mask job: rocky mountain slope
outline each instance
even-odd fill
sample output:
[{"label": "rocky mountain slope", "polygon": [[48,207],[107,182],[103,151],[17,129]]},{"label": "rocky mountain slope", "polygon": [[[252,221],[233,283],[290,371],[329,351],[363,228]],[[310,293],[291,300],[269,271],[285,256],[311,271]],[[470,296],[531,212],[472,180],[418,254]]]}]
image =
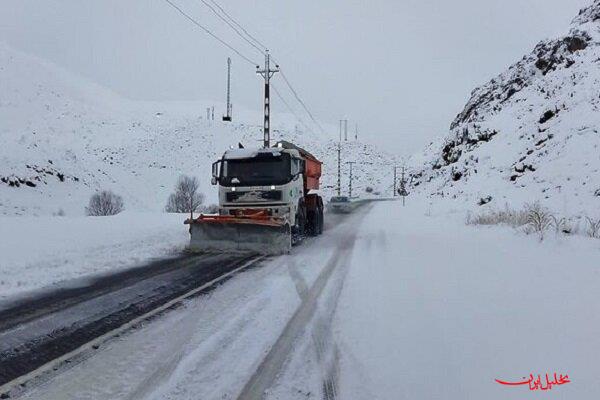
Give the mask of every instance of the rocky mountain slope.
[{"label": "rocky mountain slope", "polygon": [[[49,215],[62,210],[69,215],[82,215],[90,194],[101,189],[110,189],[124,197],[126,209],[138,211],[161,211],[179,174],[198,176],[209,203],[216,200],[215,189],[210,184],[210,165],[227,148],[240,142],[249,147],[257,147],[262,139],[260,110],[253,112],[236,107],[235,123],[222,123],[219,119],[223,105],[212,101],[180,103],[135,102],[124,99],[106,89],[86,81],[45,61],[19,52],[0,43],[0,215]],[[309,149],[324,161],[323,195],[333,195],[336,183],[337,161],[335,134],[326,137],[297,129],[295,119],[290,115],[278,113],[273,116],[274,140],[286,139]],[[393,157],[371,146],[355,141],[343,142],[343,159],[359,162],[354,168],[355,193],[363,192],[366,185],[391,193],[392,179],[390,174]],[[215,121],[206,120],[206,108],[215,105]],[[347,165],[343,164],[345,190],[347,185]],[[381,173],[381,165],[389,166]]]},{"label": "rocky mountain slope", "polygon": [[581,11],[565,34],[539,43],[532,51],[500,75],[473,91],[465,107],[451,124],[449,134],[428,146],[423,152],[412,159],[413,170],[412,183],[414,190],[426,192],[433,198],[453,199],[468,207],[485,204],[500,206],[538,200],[560,211],[573,212],[592,212],[600,207],[600,0],[595,0],[593,4]]}]

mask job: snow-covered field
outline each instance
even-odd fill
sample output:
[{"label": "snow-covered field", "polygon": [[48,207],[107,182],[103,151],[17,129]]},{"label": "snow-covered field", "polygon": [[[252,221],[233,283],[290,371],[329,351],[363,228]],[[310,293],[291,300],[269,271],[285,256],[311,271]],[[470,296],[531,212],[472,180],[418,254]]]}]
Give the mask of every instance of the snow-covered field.
[{"label": "snow-covered field", "polygon": [[58,284],[72,284],[71,280],[101,274],[106,274],[148,262],[152,258],[167,257],[183,250],[189,241],[188,227],[182,224],[187,216],[179,214],[128,212],[124,212],[116,216],[108,217],[0,217],[0,302],[39,288],[51,289]]},{"label": "snow-covered field", "polygon": [[540,243],[536,237],[514,232],[511,228],[476,228],[463,225],[464,214],[431,213],[414,198],[404,209],[393,203],[382,203],[369,214],[359,233],[351,262],[350,271],[341,296],[335,320],[335,336],[341,349],[341,399],[522,399],[531,396],[528,386],[510,387],[497,384],[494,379],[517,382],[530,375],[568,374],[573,383],[552,388],[551,398],[574,399],[594,398],[600,391],[598,379],[600,368],[593,355],[600,353],[600,308],[596,298],[600,288],[600,272],[597,261],[600,256],[600,240],[581,237],[554,237],[553,233]]},{"label": "snow-covered field", "polygon": [[[294,338],[293,345],[267,393],[269,399],[321,398],[325,382],[332,382],[338,399],[448,398],[453,399],[521,399],[531,395],[528,386],[504,387],[493,380],[519,381],[531,374],[567,374],[572,382],[551,388],[553,398],[575,399],[592,398],[600,389],[597,376],[600,371],[594,357],[600,350],[600,305],[594,300],[600,288],[600,275],[595,261],[600,254],[600,241],[581,237],[549,237],[544,241],[504,228],[476,228],[462,225],[464,214],[432,213],[417,197],[403,207],[400,202],[377,202],[364,216],[356,215],[318,240],[296,248],[291,255],[274,259],[260,268],[240,274],[214,291],[104,346],[95,355],[30,392],[27,398],[58,399],[75,392],[79,398],[217,399],[237,397],[264,359],[331,260],[340,259],[313,309]],[[356,238],[348,233],[356,229]],[[347,246],[347,255],[339,250]]]}]

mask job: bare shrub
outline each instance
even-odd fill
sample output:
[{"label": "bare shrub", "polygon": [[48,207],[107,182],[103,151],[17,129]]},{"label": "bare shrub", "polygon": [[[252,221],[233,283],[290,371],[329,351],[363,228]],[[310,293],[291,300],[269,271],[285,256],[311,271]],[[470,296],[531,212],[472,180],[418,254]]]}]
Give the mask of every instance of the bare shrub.
[{"label": "bare shrub", "polygon": [[466,223],[469,225],[506,225],[515,228],[523,226],[527,224],[527,215],[526,211],[512,210],[507,206],[502,210],[498,210],[490,209],[475,215],[469,215]]},{"label": "bare shrub", "polygon": [[175,188],[175,192],[170,195],[168,199],[167,204],[165,207],[165,211],[171,213],[192,213],[197,211],[204,201],[204,195],[198,191],[199,183],[197,178],[183,175],[179,177],[179,178]]},{"label": "bare shrub", "polygon": [[124,205],[122,197],[117,195],[110,191],[105,190],[91,196],[89,204],[86,208],[86,214],[89,216],[106,216],[115,215],[123,211]]},{"label": "bare shrub", "polygon": [[600,238],[600,218],[597,219],[586,217],[587,222],[582,225],[583,217],[577,216],[568,218],[555,215],[545,208],[538,202],[526,205],[522,210],[513,210],[506,206],[504,210],[497,210],[489,209],[477,214],[468,213],[466,221],[466,225],[507,225],[516,228],[521,228],[527,234],[538,234],[542,241],[547,230],[553,229],[557,235],[586,235],[593,238]]},{"label": "bare shrub", "polygon": [[570,233],[571,231],[570,227],[568,225],[566,218],[564,218],[558,217],[554,215],[550,215],[551,222],[551,226],[553,226],[556,234],[565,233]]},{"label": "bare shrub", "polygon": [[552,216],[550,212],[539,204],[539,201],[532,204],[526,205],[527,221],[525,232],[538,234],[541,240],[543,240],[544,234],[548,228],[552,227]]},{"label": "bare shrub", "polygon": [[219,206],[215,204],[211,204],[204,206],[200,207],[200,209],[199,211],[204,214],[218,214],[219,212]]},{"label": "bare shrub", "polygon": [[587,235],[592,238],[600,238],[600,219],[595,219],[588,217],[586,217],[588,224]]}]

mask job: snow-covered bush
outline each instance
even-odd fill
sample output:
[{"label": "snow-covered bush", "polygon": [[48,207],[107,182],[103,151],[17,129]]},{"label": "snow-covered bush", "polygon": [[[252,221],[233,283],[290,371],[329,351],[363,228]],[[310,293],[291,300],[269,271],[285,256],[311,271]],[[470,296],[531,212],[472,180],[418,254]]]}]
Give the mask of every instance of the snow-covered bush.
[{"label": "snow-covered bush", "polygon": [[61,208],[56,212],[52,214],[55,216],[59,216],[62,217],[66,215],[65,211]]},{"label": "snow-covered bush", "polygon": [[507,206],[502,210],[488,209],[481,213],[473,215],[469,214],[466,223],[469,225],[507,225],[515,228],[523,226],[527,224],[527,214],[525,210],[515,210],[511,209]]},{"label": "snow-covered bush", "polygon": [[219,210],[219,206],[215,204],[211,204],[204,206],[200,207],[200,209],[199,211],[204,214],[218,214]]},{"label": "snow-covered bush", "polygon": [[532,204],[526,205],[526,209],[527,221],[525,231],[527,233],[533,233],[538,234],[541,240],[543,240],[544,234],[548,228],[552,227],[553,219],[552,214],[546,209],[539,204],[539,201]]},{"label": "snow-covered bush", "polygon": [[564,233],[571,233],[571,229],[566,218],[553,215],[550,215],[550,216],[552,222],[551,223],[555,230],[556,235],[557,234]]},{"label": "snow-covered bush", "polygon": [[588,224],[588,228],[587,233],[589,237],[596,238],[600,238],[600,219],[595,219],[588,217],[587,218]]},{"label": "snow-covered bush", "polygon": [[107,216],[119,214],[123,209],[124,205],[122,197],[110,191],[106,190],[94,194],[90,199],[89,204],[86,208],[86,214],[89,216]]},{"label": "snow-covered bush", "polygon": [[542,240],[546,231],[553,228],[557,235],[586,235],[593,238],[600,238],[600,219],[586,218],[587,222],[583,229],[581,226],[582,216],[568,217],[564,217],[554,214],[536,202],[532,204],[528,204],[521,210],[513,210],[506,206],[504,210],[500,210],[488,209],[476,215],[469,213],[466,220],[466,225],[506,225],[515,228],[520,228],[527,234],[538,234]]},{"label": "snow-covered bush", "polygon": [[183,175],[179,177],[179,178],[175,188],[175,192],[170,195],[168,199],[167,204],[165,207],[165,211],[171,213],[189,213],[196,212],[202,204],[204,200],[204,195],[198,191],[199,183],[197,178]]}]

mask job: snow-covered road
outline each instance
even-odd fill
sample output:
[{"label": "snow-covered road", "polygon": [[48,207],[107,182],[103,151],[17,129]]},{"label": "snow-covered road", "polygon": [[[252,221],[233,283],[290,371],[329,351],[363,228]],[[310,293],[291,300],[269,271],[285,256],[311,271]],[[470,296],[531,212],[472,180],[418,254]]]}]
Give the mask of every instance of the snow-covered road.
[{"label": "snow-covered road", "polygon": [[[45,383],[39,382],[26,393],[25,398],[61,399],[74,393],[81,399],[149,398],[160,399],[168,398],[179,399],[199,398],[206,399],[234,398],[241,394],[246,384],[261,366],[271,369],[273,364],[263,361],[303,302],[303,293],[315,292],[316,282],[328,283],[328,279],[319,279],[326,265],[336,266],[340,238],[345,241],[354,221],[361,220],[360,216],[349,216],[339,225],[329,230],[317,241],[310,239],[294,249],[291,255],[275,258],[259,267],[239,274],[209,294],[189,300],[185,305],[145,324],[138,329],[102,345],[93,356],[76,363],[76,367],[64,370]],[[288,330],[290,337],[288,342],[293,345],[307,322],[315,312],[309,308],[299,319],[295,329]],[[275,375],[257,374],[270,379],[274,379]],[[277,358],[286,359],[285,354]]]},{"label": "snow-covered road", "polygon": [[551,397],[570,399],[591,398],[600,391],[595,355],[600,351],[600,307],[594,299],[600,291],[599,242],[582,238],[548,238],[540,244],[537,239],[503,228],[482,229],[465,226],[462,214],[431,213],[415,199],[404,208],[397,202],[379,202],[328,230],[322,238],[295,248],[291,255],[275,258],[259,267],[239,274],[209,294],[189,300],[186,304],[100,347],[93,355],[28,391],[26,399],[146,399],[221,399],[256,398],[262,394],[269,399],[490,399],[525,398],[534,394],[525,386],[501,386],[493,380],[519,381],[530,374],[568,374],[572,383],[551,388]]}]

